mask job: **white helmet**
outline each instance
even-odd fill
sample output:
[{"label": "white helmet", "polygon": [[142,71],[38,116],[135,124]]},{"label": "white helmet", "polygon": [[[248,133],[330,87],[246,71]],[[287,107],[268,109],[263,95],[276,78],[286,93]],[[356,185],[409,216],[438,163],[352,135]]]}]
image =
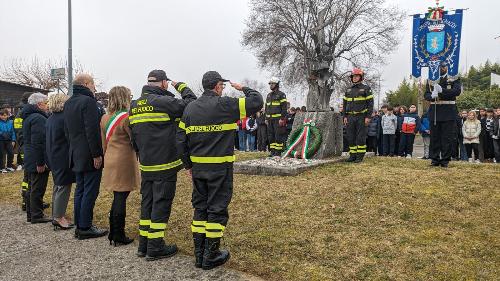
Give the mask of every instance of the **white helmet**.
[{"label": "white helmet", "polygon": [[279,84],[280,82],[279,78],[275,77],[272,77],[269,82],[269,84],[273,83],[275,84]]}]

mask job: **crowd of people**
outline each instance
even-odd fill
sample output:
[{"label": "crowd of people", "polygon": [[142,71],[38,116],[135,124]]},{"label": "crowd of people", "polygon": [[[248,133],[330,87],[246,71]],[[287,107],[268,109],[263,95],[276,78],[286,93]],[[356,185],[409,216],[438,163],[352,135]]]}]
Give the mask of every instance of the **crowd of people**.
[{"label": "crowd of people", "polygon": [[[30,224],[52,223],[54,230],[65,230],[74,229],[74,237],[80,240],[108,236],[110,243],[116,246],[129,244],[134,241],[125,234],[126,203],[130,192],[139,189],[142,195],[139,226],[139,242],[137,256],[150,261],[171,257],[178,252],[176,244],[166,244],[166,232],[176,188],[177,174],[183,168],[189,172],[193,182],[193,220],[191,224],[196,261],[194,266],[208,270],[224,264],[230,257],[228,250],[220,250],[220,242],[229,218],[227,209],[232,197],[234,150],[234,133],[237,129],[237,120],[244,120],[255,131],[258,126],[245,120],[250,116],[255,116],[263,106],[262,94],[236,83],[230,83],[232,87],[246,95],[241,98],[221,97],[226,81],[216,71],[208,71],[202,78],[204,93],[198,98],[185,83],[171,81],[163,70],[153,70],[148,75],[147,85],[143,87],[140,98],[133,101],[130,89],[122,86],[113,87],[109,92],[106,107],[96,100],[94,79],[89,74],[79,74],[74,78],[73,95],[32,93],[23,96],[23,106],[16,118],[11,118],[6,110],[0,112],[0,126],[2,141],[2,152],[9,152],[7,164],[9,171],[14,171],[12,147],[20,145],[18,167],[24,170],[22,189],[23,209]],[[93,225],[93,212],[101,185],[114,194],[109,213],[109,231]],[[43,213],[47,206],[43,200],[51,172],[54,184],[52,198],[52,217]],[[66,216],[72,187],[75,182],[73,222]],[[167,89],[171,86],[181,95],[180,99]]]},{"label": "crowd of people", "polygon": [[[370,122],[367,127],[367,151],[372,152],[379,156],[400,157],[412,158],[415,139],[417,135],[421,136],[424,151],[420,159],[429,159],[431,130],[428,112],[424,112],[421,116],[417,115],[417,105],[395,107],[383,105],[380,110],[374,110]],[[456,142],[452,143],[452,159],[458,161],[467,161],[476,163],[485,162],[493,162],[500,163],[500,146],[499,142],[500,136],[500,108],[494,109],[487,109],[481,108],[477,110],[462,111],[457,115],[455,135]],[[344,152],[348,152],[348,143],[344,140]]]}]

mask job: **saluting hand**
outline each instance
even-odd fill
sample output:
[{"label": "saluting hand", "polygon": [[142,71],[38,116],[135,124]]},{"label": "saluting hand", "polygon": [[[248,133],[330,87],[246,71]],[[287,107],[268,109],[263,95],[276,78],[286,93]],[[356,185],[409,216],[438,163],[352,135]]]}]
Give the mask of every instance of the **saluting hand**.
[{"label": "saluting hand", "polygon": [[236,89],[236,90],[241,91],[243,90],[243,86],[241,84],[230,82],[231,86]]},{"label": "saluting hand", "polygon": [[179,82],[173,81],[171,81],[171,85],[175,88],[178,83]]}]

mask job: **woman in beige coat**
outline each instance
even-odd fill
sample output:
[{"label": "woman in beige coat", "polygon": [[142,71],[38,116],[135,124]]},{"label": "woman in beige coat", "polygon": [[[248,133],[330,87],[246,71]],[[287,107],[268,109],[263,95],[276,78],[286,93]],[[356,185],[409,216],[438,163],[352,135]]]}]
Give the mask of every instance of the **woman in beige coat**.
[{"label": "woman in beige coat", "polygon": [[463,140],[464,146],[465,146],[469,162],[473,162],[472,151],[474,151],[474,156],[476,160],[474,161],[479,162],[478,157],[478,146],[480,141],[479,137],[481,132],[481,123],[476,117],[475,111],[469,111],[467,119],[463,124],[462,128]]},{"label": "woman in beige coat", "polygon": [[133,240],[125,236],[126,201],[130,192],[140,187],[140,175],[137,157],[135,152],[131,144],[131,132],[129,128],[128,113],[131,100],[131,92],[127,87],[118,86],[112,88],[109,93],[108,114],[104,115],[101,120],[101,130],[104,154],[104,164],[102,184],[107,190],[112,191],[114,196],[109,218],[110,230],[108,237],[110,244],[114,243],[114,246],[130,244]]}]

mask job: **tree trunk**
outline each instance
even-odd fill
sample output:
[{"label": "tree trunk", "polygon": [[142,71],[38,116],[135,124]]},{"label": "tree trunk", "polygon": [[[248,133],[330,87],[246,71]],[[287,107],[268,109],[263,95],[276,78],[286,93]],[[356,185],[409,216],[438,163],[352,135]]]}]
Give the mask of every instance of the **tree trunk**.
[{"label": "tree trunk", "polygon": [[308,80],[309,89],[306,102],[307,111],[330,111],[330,107],[329,105],[331,96],[333,92],[330,88],[326,83],[319,80]]}]

